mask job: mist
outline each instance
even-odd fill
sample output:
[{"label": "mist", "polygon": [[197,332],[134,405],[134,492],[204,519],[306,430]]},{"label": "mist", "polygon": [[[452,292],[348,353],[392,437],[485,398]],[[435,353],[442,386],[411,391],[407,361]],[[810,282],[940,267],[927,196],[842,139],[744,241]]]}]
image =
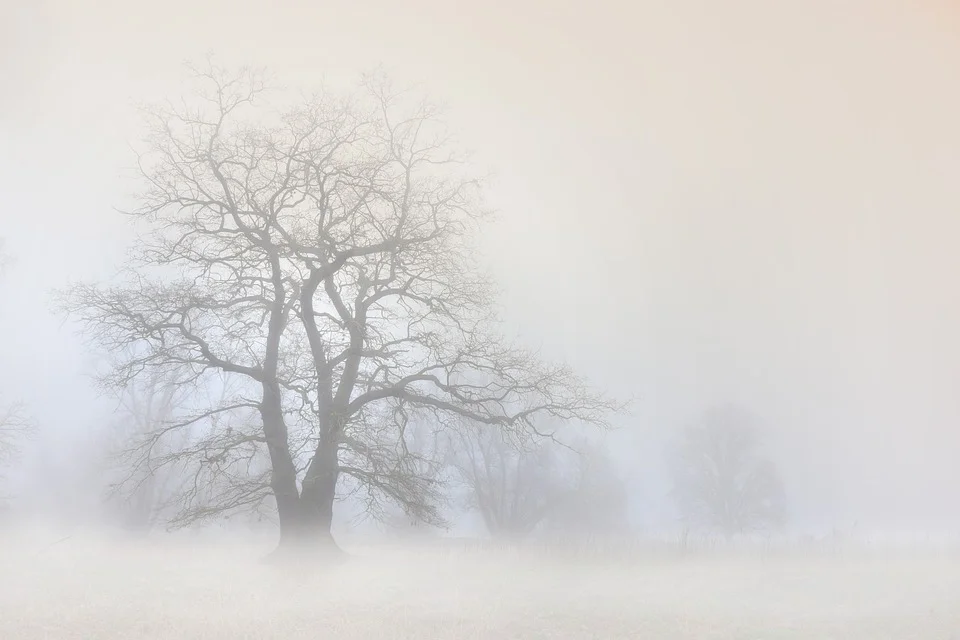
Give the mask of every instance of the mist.
[{"label": "mist", "polygon": [[[310,637],[311,615],[358,639],[392,632],[356,612],[374,604],[402,620],[391,637],[704,637],[710,628],[720,637],[954,637],[958,574],[951,569],[960,530],[960,430],[960,299],[953,286],[960,200],[960,11],[949,2],[784,1],[585,3],[384,3],[226,2],[145,4],[13,0],[0,7],[0,212],[0,423],[18,438],[0,441],[0,525],[5,531],[0,627],[7,637]],[[149,135],[143,114],[160,105],[194,105],[189,63],[203,69],[209,59],[233,75],[245,66],[266,70],[283,109],[308,104],[312,95],[346,96],[369,73],[434,101],[490,212],[456,249],[445,243],[423,269],[468,262],[489,281],[496,334],[522,351],[464,375],[501,375],[484,388],[514,395],[498,407],[460,395],[406,388],[356,421],[380,426],[338,464],[358,472],[338,485],[328,534],[345,557],[299,576],[258,562],[282,541],[271,435],[264,435],[259,378],[182,371],[165,338],[146,334],[107,346],[95,335],[114,318],[90,295],[63,305],[64,292],[129,283],[129,266],[161,223],[120,213],[143,205],[141,151]],[[164,447],[178,462],[148,473],[154,493],[145,499],[115,454],[154,427],[176,424],[233,397],[244,406]],[[281,373],[297,494],[305,486],[307,453],[324,424],[311,399],[324,375],[284,355]],[[218,473],[177,450],[235,447],[213,438],[224,425],[251,435],[251,466]],[[473,316],[488,282],[448,281],[456,321]],[[102,378],[139,353],[161,353],[155,379],[138,372],[124,388]],[[292,296],[283,354],[311,354]],[[291,283],[317,265],[293,242],[283,250]],[[241,362],[267,339],[256,332],[221,344]],[[139,593],[120,613],[111,599],[124,590]],[[308,591],[343,594],[314,608]],[[490,497],[494,471],[512,496]],[[83,584],[99,594],[87,610],[80,606]],[[555,584],[578,585],[577,606]],[[184,493],[183,479],[196,477],[205,489]],[[261,483],[225,507],[246,481]],[[350,269],[373,269],[355,254]],[[530,378],[505,391],[519,370]],[[384,475],[386,461],[404,473]]]}]

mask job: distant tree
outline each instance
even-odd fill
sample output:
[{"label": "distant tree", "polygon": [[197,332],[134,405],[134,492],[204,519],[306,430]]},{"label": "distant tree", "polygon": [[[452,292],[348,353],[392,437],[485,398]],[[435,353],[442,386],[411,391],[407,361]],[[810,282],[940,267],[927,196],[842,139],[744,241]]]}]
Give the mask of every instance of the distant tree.
[{"label": "distant tree", "polygon": [[[4,403],[0,397],[0,481],[4,476],[4,472],[14,464],[22,451],[22,443],[33,434],[35,430],[34,422],[28,417],[24,404],[18,402],[10,403]],[[4,240],[0,237],[0,276],[9,261],[9,257],[4,251]]]},{"label": "distant tree", "polygon": [[34,430],[34,424],[28,416],[22,403],[14,403],[4,406],[0,406],[0,479],[4,478],[2,473],[7,469],[18,459],[24,440],[30,437]]},{"label": "distant tree", "polygon": [[[272,515],[263,499],[265,493],[250,492],[249,482],[260,482],[270,471],[256,441],[245,435],[256,426],[253,410],[243,406],[209,414],[205,407],[225,407],[237,393],[226,378],[210,377],[208,386],[192,387],[178,383],[178,375],[167,369],[153,368],[116,390],[118,406],[106,436],[100,470],[107,483],[106,506],[110,515],[131,532],[146,533],[158,527],[177,528],[191,525],[208,518],[208,508],[227,517],[242,515],[261,520]],[[127,359],[134,357],[127,353],[120,358]]]},{"label": "distant tree", "polygon": [[545,521],[551,512],[570,496],[572,490],[573,452],[548,439],[536,438],[504,432],[486,425],[462,421],[456,430],[447,433],[448,462],[465,491],[466,507],[477,512],[481,517],[489,533],[496,538],[521,539],[530,535]]},{"label": "distant tree", "polygon": [[759,433],[745,413],[730,407],[710,410],[701,422],[684,430],[672,454],[673,489],[672,493],[682,520],[689,528],[716,531],[728,537],[738,534],[774,529],[785,521],[785,497],[782,483],[774,463],[761,454]]},{"label": "distant tree", "polygon": [[185,402],[191,390],[170,383],[170,377],[161,370],[153,370],[120,390],[116,418],[109,431],[110,442],[106,445],[108,486],[107,505],[124,527],[139,533],[145,533],[176,518],[178,497],[189,478],[189,467],[183,464],[187,457],[184,453],[195,434],[189,425],[179,429],[179,419],[188,411]]},{"label": "distant tree", "polygon": [[545,524],[549,532],[563,536],[601,536],[627,533],[630,527],[629,516],[629,496],[627,487],[602,443],[582,441],[575,446],[576,451],[575,468],[569,489],[547,516]]},{"label": "distant tree", "polygon": [[[230,74],[212,65],[196,73],[197,94],[150,112],[152,132],[137,160],[143,186],[131,215],[144,225],[124,277],[107,286],[83,284],[66,291],[63,303],[100,347],[116,353],[136,345],[135,355],[117,364],[103,382],[119,388],[158,368],[169,372],[178,386],[205,389],[215,375],[232,378],[236,392],[222,402],[196,407],[179,425],[203,424],[202,461],[207,485],[224,489],[202,497],[191,489],[182,498],[181,522],[213,517],[274,502],[279,519],[281,548],[332,546],[333,503],[350,483],[400,505],[407,512],[429,517],[432,481],[411,464],[401,440],[410,419],[465,417],[496,430],[531,433],[543,417],[603,426],[620,404],[593,390],[566,367],[547,364],[530,352],[506,343],[499,334],[493,283],[476,265],[473,238],[485,215],[479,181],[470,175],[431,106],[370,77],[351,95],[324,93],[289,108],[273,108],[261,73]],[[249,420],[224,419],[240,413]]]}]

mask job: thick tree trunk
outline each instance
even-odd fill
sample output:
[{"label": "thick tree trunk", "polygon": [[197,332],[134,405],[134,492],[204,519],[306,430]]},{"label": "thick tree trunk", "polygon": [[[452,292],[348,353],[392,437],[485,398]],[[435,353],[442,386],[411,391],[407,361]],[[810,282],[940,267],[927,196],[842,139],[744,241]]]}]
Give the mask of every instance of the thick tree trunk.
[{"label": "thick tree trunk", "polygon": [[305,527],[332,540],[333,509],[339,477],[338,444],[335,436],[328,432],[323,435],[311,461],[304,478],[301,496],[301,508]]},{"label": "thick tree trunk", "polygon": [[[297,518],[294,522],[286,525],[281,521],[281,536],[279,546],[267,559],[271,563],[289,566],[298,570],[306,566],[326,566],[338,563],[345,559],[346,555],[333,538],[331,527],[337,477],[336,465],[332,474],[328,472],[330,468],[326,462],[320,464],[315,457],[308,470],[308,474],[304,481],[298,505]],[[315,469],[312,476],[309,469]]]},{"label": "thick tree trunk", "polygon": [[[268,559],[273,562],[300,564],[305,561],[321,563],[338,562],[344,555],[332,536],[333,507],[336,493],[336,486],[339,476],[336,441],[329,437],[322,439],[307,470],[300,492],[291,510],[294,515],[288,518],[280,517],[281,536],[278,548]],[[296,476],[293,470],[294,486],[296,491]],[[275,493],[279,485],[276,481],[274,487]],[[290,470],[294,469],[291,461]],[[275,467],[275,480],[277,476]]]},{"label": "thick tree trunk", "polygon": [[282,544],[293,541],[298,535],[301,528],[302,517],[299,492],[297,486],[297,473],[289,448],[287,430],[282,412],[279,385],[275,383],[264,383],[263,388],[264,394],[260,409],[266,441],[271,463],[271,485],[277,504]]}]

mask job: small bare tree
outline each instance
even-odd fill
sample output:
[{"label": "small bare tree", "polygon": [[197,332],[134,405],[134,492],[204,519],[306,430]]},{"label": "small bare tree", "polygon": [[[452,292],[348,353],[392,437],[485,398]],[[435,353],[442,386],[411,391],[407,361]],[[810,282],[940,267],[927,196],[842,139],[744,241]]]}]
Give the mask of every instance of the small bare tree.
[{"label": "small bare tree", "polygon": [[[18,402],[10,404],[0,402],[0,480],[4,480],[4,474],[19,457],[22,452],[22,444],[35,433],[35,425],[29,417],[23,404]],[[0,237],[0,276],[10,261],[9,257],[4,251],[4,240]]]},{"label": "small bare tree", "polygon": [[759,436],[748,415],[731,407],[709,410],[702,423],[686,428],[672,456],[674,481],[673,494],[683,522],[689,527],[716,531],[728,538],[737,534],[768,530],[782,524],[785,518],[785,496],[782,483],[773,462],[763,456],[759,449]]},{"label": "small bare tree", "polygon": [[15,462],[21,453],[24,440],[30,437],[34,430],[33,422],[27,415],[23,403],[15,403],[0,409],[0,479],[2,479],[2,472]]},{"label": "small bare tree", "polygon": [[466,506],[479,513],[489,533],[494,537],[515,540],[527,537],[541,525],[553,511],[568,499],[572,491],[573,452],[553,440],[503,431],[483,424],[462,422],[456,430],[448,432],[448,461],[466,492]]},{"label": "small bare tree", "polygon": [[602,443],[582,441],[576,445],[575,471],[569,490],[557,506],[550,512],[546,524],[548,530],[553,534],[565,537],[602,536],[624,534],[629,530],[629,496],[627,487]]},{"label": "small bare tree", "polygon": [[127,529],[145,534],[175,517],[178,497],[189,479],[189,467],[185,467],[183,454],[196,435],[191,427],[171,429],[188,409],[187,402],[190,390],[172,383],[168,374],[160,369],[147,372],[142,380],[133,381],[119,392],[116,422],[110,426],[109,442],[106,447],[108,475],[111,479],[108,486],[107,505]]},{"label": "small bare tree", "polygon": [[[261,75],[245,72],[232,76],[212,66],[197,73],[199,99],[149,112],[154,131],[138,161],[145,187],[132,214],[145,227],[124,280],[111,286],[81,285],[66,293],[63,307],[76,315],[99,345],[116,353],[136,344],[136,355],[120,363],[103,381],[122,387],[154,368],[170,372],[177,386],[206,388],[217,375],[231,378],[237,391],[220,403],[206,405],[177,423],[178,428],[204,422],[205,473],[226,489],[214,495],[184,494],[181,522],[210,517],[275,500],[283,547],[329,540],[335,498],[352,482],[363,486],[375,501],[392,501],[420,517],[433,517],[433,481],[414,463],[402,442],[408,421],[464,417],[503,431],[532,432],[541,416],[603,426],[619,404],[592,390],[568,369],[545,364],[530,353],[505,343],[498,335],[492,283],[474,263],[471,237],[486,213],[480,202],[479,181],[469,176],[431,106],[392,89],[383,79],[367,78],[357,93],[341,99],[326,93],[291,108],[270,108]],[[238,412],[254,419],[236,423]]]}]

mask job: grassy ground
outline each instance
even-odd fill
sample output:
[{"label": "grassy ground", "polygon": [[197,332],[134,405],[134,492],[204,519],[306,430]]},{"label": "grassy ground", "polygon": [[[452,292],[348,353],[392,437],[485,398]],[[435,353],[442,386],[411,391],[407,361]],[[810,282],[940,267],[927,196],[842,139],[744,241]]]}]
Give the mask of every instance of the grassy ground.
[{"label": "grassy ground", "polygon": [[354,548],[349,562],[321,572],[309,566],[281,569],[256,562],[267,548],[237,541],[144,545],[73,539],[54,544],[19,540],[0,547],[0,639],[67,639],[206,638],[212,639],[331,638],[506,639],[510,638],[793,639],[960,639],[960,556],[943,552],[846,552],[786,551],[747,553],[643,551],[563,554],[551,550],[403,549],[369,546]]}]

